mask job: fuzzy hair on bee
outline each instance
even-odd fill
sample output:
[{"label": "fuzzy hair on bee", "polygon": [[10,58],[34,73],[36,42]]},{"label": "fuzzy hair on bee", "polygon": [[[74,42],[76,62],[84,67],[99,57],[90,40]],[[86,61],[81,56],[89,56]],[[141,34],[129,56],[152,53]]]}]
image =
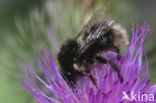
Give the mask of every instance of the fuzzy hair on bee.
[{"label": "fuzzy hair on bee", "polygon": [[115,40],[114,41],[114,45],[118,47],[125,46],[123,45],[128,45],[129,43],[127,32],[125,28],[124,28],[119,24],[115,24],[112,28],[112,29],[114,36]]},{"label": "fuzzy hair on bee", "polygon": [[[75,38],[68,39],[62,46],[60,51],[58,55],[58,59],[61,69],[61,73],[65,80],[67,80],[68,84],[72,87],[72,83],[75,83],[78,77],[83,76],[88,76],[92,82],[96,87],[98,90],[98,86],[96,82],[96,78],[93,77],[91,71],[90,66],[94,64],[95,63],[109,64],[112,68],[117,73],[121,83],[122,83],[124,79],[121,74],[120,72],[120,68],[112,61],[100,56],[101,53],[105,53],[102,51],[108,50],[112,50],[112,49],[118,52],[120,48],[121,47],[129,44],[127,33],[125,29],[120,25],[115,23],[114,20],[105,20],[100,22],[96,22],[96,19],[102,11],[104,9],[99,9],[99,10],[95,12],[95,13],[88,22],[82,29]],[[79,43],[77,39],[81,36],[83,36],[83,43]]]},{"label": "fuzzy hair on bee", "polygon": [[73,58],[76,56],[76,53],[80,47],[80,45],[77,41],[70,39],[66,41],[65,44],[63,44],[60,51],[58,55],[58,59],[59,63],[61,66],[61,73],[63,76],[66,81],[67,79],[67,82],[72,82],[70,81],[74,82],[76,79],[78,74],[79,76],[82,75],[81,73],[75,70],[73,66],[74,62]]}]

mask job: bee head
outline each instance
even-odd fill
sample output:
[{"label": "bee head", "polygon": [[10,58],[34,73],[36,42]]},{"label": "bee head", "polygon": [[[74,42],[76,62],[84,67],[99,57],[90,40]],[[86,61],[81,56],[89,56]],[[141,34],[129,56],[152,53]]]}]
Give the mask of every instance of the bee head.
[{"label": "bee head", "polygon": [[112,28],[112,31],[114,39],[114,45],[117,47],[121,47],[129,44],[128,36],[127,33],[126,29],[125,29],[122,27],[120,27],[122,26],[118,24],[114,24]]}]

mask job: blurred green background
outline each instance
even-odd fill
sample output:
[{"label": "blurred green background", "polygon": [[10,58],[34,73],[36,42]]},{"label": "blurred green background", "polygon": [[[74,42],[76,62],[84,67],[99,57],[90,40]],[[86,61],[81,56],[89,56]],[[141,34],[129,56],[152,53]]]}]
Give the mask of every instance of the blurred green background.
[{"label": "blurred green background", "polygon": [[94,0],[35,0],[0,0],[0,103],[32,103],[37,102],[29,91],[24,87],[22,85],[21,71],[26,70],[22,66],[18,64],[18,61],[22,61],[29,65],[42,77],[44,75],[40,69],[39,59],[38,61],[36,54],[40,50],[44,51],[46,47],[49,47],[56,58],[56,52],[50,35],[49,30],[52,29],[54,33],[59,45],[60,45],[65,41],[67,37],[74,37],[79,31],[90,15],[92,15],[94,11],[103,6],[107,8],[106,12],[107,16],[115,18],[117,22],[121,24],[126,27],[131,37],[131,27],[132,23],[138,24],[142,25],[145,20],[151,26],[151,30],[150,35],[146,41],[145,47],[148,53],[150,70],[151,72],[151,85],[156,83],[156,66],[155,62],[156,58],[156,48],[155,44],[156,32],[156,24],[155,20],[156,16],[156,0]]}]

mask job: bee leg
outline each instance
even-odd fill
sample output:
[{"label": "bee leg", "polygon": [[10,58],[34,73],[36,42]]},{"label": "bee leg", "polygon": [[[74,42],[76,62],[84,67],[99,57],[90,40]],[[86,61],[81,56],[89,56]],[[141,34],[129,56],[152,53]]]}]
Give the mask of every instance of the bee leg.
[{"label": "bee leg", "polygon": [[119,61],[121,58],[120,48],[119,50],[117,47],[116,52],[118,53],[117,57]]},{"label": "bee leg", "polygon": [[[99,90],[99,88],[97,84],[96,79],[92,76],[91,71],[87,68],[86,70],[85,68],[86,75],[89,76],[90,79],[97,89]],[[88,67],[87,65],[86,67]]]},{"label": "bee leg", "polygon": [[97,83],[95,79],[92,75],[89,75],[89,77],[92,82],[96,87],[99,91],[99,86],[98,88]]},{"label": "bee leg", "polygon": [[118,73],[118,76],[120,79],[121,84],[123,81],[123,77],[121,75],[120,69],[118,67],[115,63],[108,59],[106,59],[100,56],[96,56],[96,58],[95,56],[96,60],[102,63],[108,64],[107,63]]}]

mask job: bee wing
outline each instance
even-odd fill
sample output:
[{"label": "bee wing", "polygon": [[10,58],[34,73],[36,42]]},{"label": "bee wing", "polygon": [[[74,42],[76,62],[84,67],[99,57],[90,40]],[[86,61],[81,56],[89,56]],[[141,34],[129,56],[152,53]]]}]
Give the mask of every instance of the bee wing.
[{"label": "bee wing", "polygon": [[91,29],[92,26],[97,22],[97,18],[102,14],[102,12],[106,10],[107,9],[103,7],[103,8],[98,9],[93,15],[91,18],[92,19],[88,19],[90,20],[85,24],[81,30],[75,38],[76,41],[82,34],[83,36],[85,32]]},{"label": "bee wing", "polygon": [[104,22],[103,20],[103,24],[102,22],[98,28],[97,28],[95,32],[91,32],[87,37],[79,50],[78,49],[77,55],[78,57],[87,50],[89,46],[93,44],[95,40],[99,38],[103,35],[109,30],[110,30],[110,29],[114,24],[114,20],[105,20]]}]

